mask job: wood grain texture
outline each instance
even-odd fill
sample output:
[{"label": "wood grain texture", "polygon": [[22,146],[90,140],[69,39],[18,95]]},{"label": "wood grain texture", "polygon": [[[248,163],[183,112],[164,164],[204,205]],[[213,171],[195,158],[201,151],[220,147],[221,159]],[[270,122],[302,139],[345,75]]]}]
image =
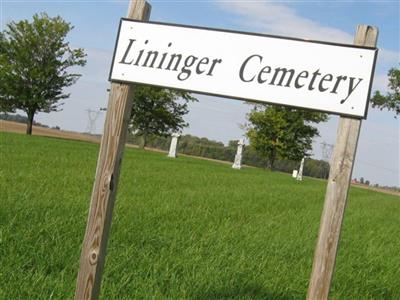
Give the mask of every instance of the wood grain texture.
[{"label": "wood grain texture", "polygon": [[[100,290],[102,273],[105,261],[108,237],[111,224],[113,210],[117,189],[120,170],[125,143],[128,125],[132,108],[133,86],[126,84],[119,84],[113,83],[111,86],[106,118],[100,148],[95,179],[92,194],[86,230],[81,253],[80,265],[75,294],[75,299],[98,299]],[[127,17],[133,19],[148,20],[151,8],[149,4],[144,1],[132,1],[130,4]]]},{"label": "wood grain texture", "polygon": [[[340,117],[337,135],[327,187],[324,206],[322,214],[318,238],[315,252],[312,272],[308,290],[307,300],[321,300],[328,299],[336,258],[342,223],[347,200],[353,167],[361,125],[361,120],[344,117]],[[354,45],[370,46],[375,47],[377,42],[378,30],[377,28],[365,25],[358,25],[354,41]]]}]

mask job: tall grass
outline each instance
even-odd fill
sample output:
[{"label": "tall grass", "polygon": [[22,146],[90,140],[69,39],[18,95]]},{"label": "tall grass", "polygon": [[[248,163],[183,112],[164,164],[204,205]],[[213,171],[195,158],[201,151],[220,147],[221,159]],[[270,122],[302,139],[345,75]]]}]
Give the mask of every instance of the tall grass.
[{"label": "tall grass", "polygon": [[[284,174],[255,169],[232,170],[229,165],[184,157],[169,159],[163,154],[126,148],[110,237],[101,293],[102,299],[305,299],[325,190],[325,182],[309,179],[299,182]],[[73,297],[82,241],[85,228],[99,145],[94,144],[23,135],[0,133],[0,299],[69,299]],[[346,213],[330,299],[400,299],[400,200],[396,197],[352,187]]]}]

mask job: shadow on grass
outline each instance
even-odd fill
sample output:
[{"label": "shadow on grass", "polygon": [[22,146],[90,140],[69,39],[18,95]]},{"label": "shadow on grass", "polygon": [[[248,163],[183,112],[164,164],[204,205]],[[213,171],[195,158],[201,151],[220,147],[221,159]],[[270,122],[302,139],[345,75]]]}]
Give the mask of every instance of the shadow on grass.
[{"label": "shadow on grass", "polygon": [[266,290],[262,286],[253,284],[249,284],[245,286],[228,287],[219,289],[208,289],[203,292],[196,295],[193,295],[191,299],[196,300],[224,299],[261,299],[270,300],[274,299],[279,300],[289,300],[298,299],[302,297],[280,293],[276,293],[270,292]]}]

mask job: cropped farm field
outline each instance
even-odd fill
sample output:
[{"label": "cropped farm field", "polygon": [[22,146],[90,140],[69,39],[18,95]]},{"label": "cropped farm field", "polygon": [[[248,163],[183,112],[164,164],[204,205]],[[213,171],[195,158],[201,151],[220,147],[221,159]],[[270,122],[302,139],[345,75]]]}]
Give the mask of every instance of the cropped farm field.
[{"label": "cropped farm field", "polygon": [[[126,148],[110,237],[101,293],[101,299],[305,299],[325,190],[325,182],[309,179],[297,183],[289,175],[257,169],[232,170],[229,165],[185,157],[170,159],[163,154]],[[73,299],[81,249],[99,145],[90,143],[8,133],[0,133],[0,299]],[[400,299],[400,201],[398,197],[352,187],[349,198],[330,299]]]}]

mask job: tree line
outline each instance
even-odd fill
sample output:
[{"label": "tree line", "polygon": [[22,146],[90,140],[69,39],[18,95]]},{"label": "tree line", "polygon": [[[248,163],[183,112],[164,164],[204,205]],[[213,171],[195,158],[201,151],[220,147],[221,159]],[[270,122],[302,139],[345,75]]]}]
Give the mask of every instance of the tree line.
[{"label": "tree line", "polygon": [[[237,149],[238,140],[231,140],[226,147],[222,142],[210,140],[204,137],[201,138],[193,135],[183,135],[179,138],[178,149],[178,153],[202,157],[230,162],[233,162]],[[329,165],[326,161],[307,158],[305,162],[303,174],[307,176],[326,179],[329,174]],[[242,163],[246,165],[262,168],[267,168],[268,164],[266,158],[261,155],[251,146],[246,146],[243,153]],[[153,148],[168,151],[171,143],[171,137],[166,136],[148,135],[147,145],[149,148]],[[275,170],[288,173],[292,173],[293,169],[298,169],[300,164],[299,161],[284,159],[278,159],[275,163]],[[142,142],[141,137],[136,135],[129,135],[127,140],[130,143],[138,145]]]}]

